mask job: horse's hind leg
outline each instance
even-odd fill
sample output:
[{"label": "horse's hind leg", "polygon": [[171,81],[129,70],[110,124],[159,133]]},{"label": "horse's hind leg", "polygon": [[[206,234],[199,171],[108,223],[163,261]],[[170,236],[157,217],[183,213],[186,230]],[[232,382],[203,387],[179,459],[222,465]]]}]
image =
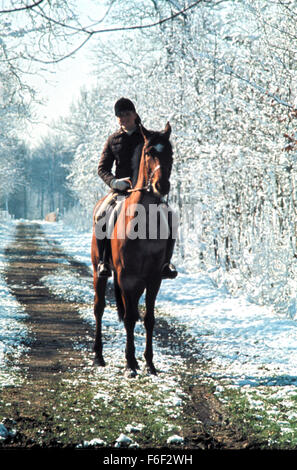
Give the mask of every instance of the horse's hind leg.
[{"label": "horse's hind leg", "polygon": [[96,321],[95,339],[94,348],[93,348],[95,353],[94,364],[101,366],[105,366],[105,363],[102,352],[103,347],[102,342],[102,318],[105,306],[105,295],[107,280],[106,276],[98,279],[96,269],[94,269],[94,288],[95,292],[94,301],[94,314]]},{"label": "horse's hind leg", "polygon": [[146,311],[144,317],[144,323],[146,331],[146,345],[144,355],[149,373],[156,375],[157,372],[153,363],[153,332],[155,321],[154,310],[155,306],[155,302],[161,283],[161,279],[155,281],[147,286],[146,295]]}]

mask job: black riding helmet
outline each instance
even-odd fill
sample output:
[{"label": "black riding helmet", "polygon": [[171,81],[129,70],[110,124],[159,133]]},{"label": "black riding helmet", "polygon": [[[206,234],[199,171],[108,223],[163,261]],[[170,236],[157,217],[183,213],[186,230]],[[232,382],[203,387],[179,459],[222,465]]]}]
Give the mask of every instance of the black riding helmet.
[{"label": "black riding helmet", "polygon": [[126,111],[131,111],[136,112],[135,106],[131,100],[122,97],[116,102],[114,106],[115,114],[118,117],[121,112]]}]

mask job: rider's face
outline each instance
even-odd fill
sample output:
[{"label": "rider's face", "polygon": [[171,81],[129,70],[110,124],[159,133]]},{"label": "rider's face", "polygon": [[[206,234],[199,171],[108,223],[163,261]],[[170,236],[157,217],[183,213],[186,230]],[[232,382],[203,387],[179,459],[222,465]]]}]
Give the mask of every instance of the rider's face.
[{"label": "rider's face", "polygon": [[135,121],[137,117],[137,114],[133,111],[124,111],[119,113],[119,116],[117,116],[118,120],[119,123],[122,128],[127,131],[132,130],[135,126]]}]

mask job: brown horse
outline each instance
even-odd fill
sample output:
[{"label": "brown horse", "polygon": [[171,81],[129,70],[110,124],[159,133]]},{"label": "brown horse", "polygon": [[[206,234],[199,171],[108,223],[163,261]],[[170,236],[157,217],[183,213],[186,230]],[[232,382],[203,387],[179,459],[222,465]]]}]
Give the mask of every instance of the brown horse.
[{"label": "brown horse", "polygon": [[[114,226],[110,242],[110,262],[114,275],[114,287],[119,319],[124,321],[126,332],[126,367],[132,377],[136,375],[136,371],[139,367],[135,356],[134,333],[135,324],[139,317],[138,305],[140,297],[146,290],[146,310],[143,318],[146,331],[146,343],[144,355],[148,371],[153,374],[157,374],[153,361],[153,354],[152,339],[155,320],[154,313],[155,302],[162,280],[161,273],[165,258],[167,245],[167,239],[160,236],[160,232],[151,226],[157,222],[149,217],[151,205],[160,206],[163,196],[168,194],[170,186],[169,180],[172,166],[172,149],[169,139],[171,132],[171,128],[168,122],[163,132],[155,132],[147,131],[141,126],[144,139],[144,144],[141,152],[136,183],[128,196],[124,201]],[[94,301],[94,313],[96,320],[96,328],[94,349],[95,355],[95,364],[105,366],[102,352],[101,324],[105,305],[105,294],[107,278],[97,276],[97,268],[99,261],[99,254],[94,223],[91,253],[92,259],[95,296]],[[138,225],[143,224],[140,236],[135,237],[136,220]],[[160,229],[160,216],[157,224]],[[142,215],[139,219],[139,209]],[[151,236],[157,232],[157,236]]]}]

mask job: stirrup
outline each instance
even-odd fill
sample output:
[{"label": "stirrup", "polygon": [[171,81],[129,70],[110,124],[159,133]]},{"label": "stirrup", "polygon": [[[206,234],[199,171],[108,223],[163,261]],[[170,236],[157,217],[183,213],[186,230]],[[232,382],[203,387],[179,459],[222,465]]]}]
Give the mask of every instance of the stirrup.
[{"label": "stirrup", "polygon": [[162,272],[162,279],[173,279],[177,277],[178,273],[174,265],[170,263],[166,263],[163,267]]},{"label": "stirrup", "polygon": [[101,262],[98,264],[97,271],[97,277],[110,277],[111,275],[111,271],[110,267],[108,263]]}]

